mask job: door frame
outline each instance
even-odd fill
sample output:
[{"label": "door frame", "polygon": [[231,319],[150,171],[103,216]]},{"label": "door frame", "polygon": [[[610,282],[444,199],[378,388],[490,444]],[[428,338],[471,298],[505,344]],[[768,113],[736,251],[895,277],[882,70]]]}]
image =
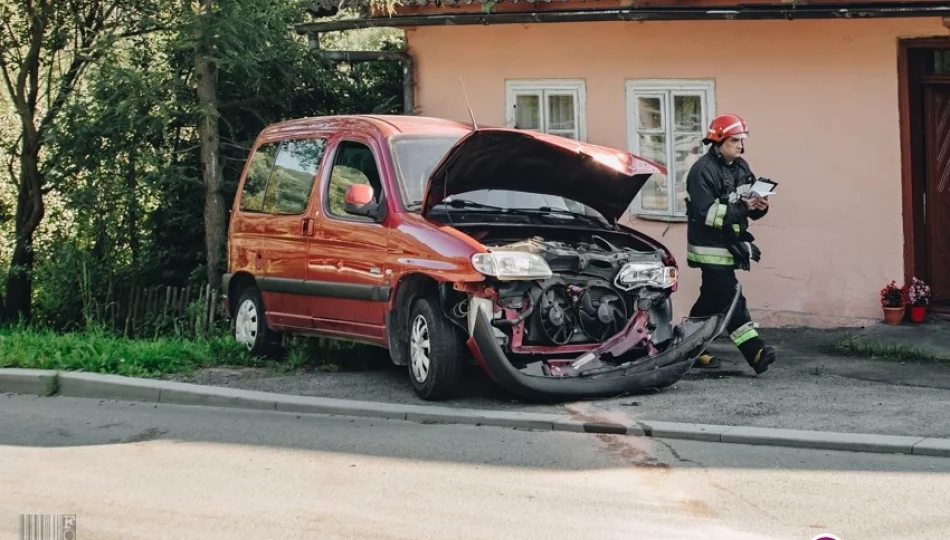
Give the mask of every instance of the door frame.
[{"label": "door frame", "polygon": [[900,39],[898,43],[898,88],[901,155],[902,205],[904,244],[903,251],[905,282],[909,282],[925,266],[928,247],[924,241],[926,234],[923,218],[923,194],[926,175],[924,157],[926,153],[923,137],[924,123],[922,91],[923,81],[918,72],[923,64],[918,62],[917,53],[927,49],[950,48],[950,37]]}]

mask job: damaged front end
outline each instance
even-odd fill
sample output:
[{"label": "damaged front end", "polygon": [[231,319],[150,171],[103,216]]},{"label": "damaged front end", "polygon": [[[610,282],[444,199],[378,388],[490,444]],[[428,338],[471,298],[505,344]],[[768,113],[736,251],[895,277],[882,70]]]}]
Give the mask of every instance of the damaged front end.
[{"label": "damaged front end", "polygon": [[591,243],[548,241],[538,238],[495,246],[498,254],[525,254],[542,259],[550,270],[534,279],[490,279],[475,290],[469,290],[466,304],[455,312],[456,318],[464,316],[469,336],[468,345],[481,369],[502,387],[525,400],[557,400],[612,396],[671,386],[687,372],[709,343],[723,332],[741,294],[738,285],[731,305],[726,312],[707,318],[689,318],[673,326],[670,296],[676,285],[676,268],[666,264],[668,259],[662,250],[640,250],[627,247],[618,247],[595,235]]},{"label": "damaged front end", "polygon": [[421,208],[422,216],[466,234],[481,246],[470,262],[485,281],[455,283],[455,292],[442,298],[446,316],[469,334],[468,345],[482,369],[500,385],[524,399],[565,399],[612,396],[668,386],[681,379],[712,340],[722,333],[740,296],[738,286],[730,309],[709,318],[690,318],[673,326],[671,296],[677,286],[676,260],[658,243],[617,223],[651,175],[667,173],[663,167],[626,152],[539,133],[507,129],[476,129],[458,141],[434,169],[427,182]]}]

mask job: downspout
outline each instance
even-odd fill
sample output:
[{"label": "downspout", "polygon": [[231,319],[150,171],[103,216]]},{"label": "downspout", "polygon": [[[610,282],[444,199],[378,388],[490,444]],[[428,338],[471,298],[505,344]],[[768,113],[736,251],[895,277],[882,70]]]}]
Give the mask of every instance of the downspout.
[{"label": "downspout", "polygon": [[307,32],[310,50],[330,61],[337,63],[345,62],[350,63],[361,62],[392,61],[401,62],[403,74],[404,115],[413,115],[415,111],[414,90],[414,65],[412,57],[407,52],[393,51],[331,51],[320,49],[318,32]]}]

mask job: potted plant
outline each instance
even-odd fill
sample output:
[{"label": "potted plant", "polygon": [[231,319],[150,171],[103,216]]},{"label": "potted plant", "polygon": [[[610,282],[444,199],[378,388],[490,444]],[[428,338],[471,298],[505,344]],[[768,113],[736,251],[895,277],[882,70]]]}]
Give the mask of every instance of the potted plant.
[{"label": "potted plant", "polygon": [[899,325],[901,322],[905,313],[906,299],[906,287],[902,288],[897,287],[893,280],[881,290],[880,297],[884,313],[885,322],[890,325]]},{"label": "potted plant", "polygon": [[925,322],[927,309],[931,296],[931,291],[929,287],[923,280],[913,277],[912,283],[907,290],[907,299],[909,307],[911,321],[918,324]]}]

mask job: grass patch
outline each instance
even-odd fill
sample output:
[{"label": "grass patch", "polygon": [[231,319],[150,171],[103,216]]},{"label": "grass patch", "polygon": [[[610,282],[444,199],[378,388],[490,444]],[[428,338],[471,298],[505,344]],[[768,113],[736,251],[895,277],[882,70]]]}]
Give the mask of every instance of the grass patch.
[{"label": "grass patch", "polygon": [[916,347],[900,344],[871,340],[857,341],[856,336],[848,335],[836,341],[833,347],[833,352],[839,355],[894,361],[922,363],[946,363],[950,364],[950,360],[943,359]]},{"label": "grass patch", "polygon": [[253,357],[229,335],[204,339],[198,338],[170,337],[151,339],[129,339],[101,330],[66,333],[20,327],[0,329],[0,368],[18,368],[78,371],[136,377],[158,378],[169,375],[191,376],[197,369],[215,367],[254,367],[265,368],[276,374],[309,371],[331,372],[376,369],[388,362],[388,352],[377,347],[321,338],[291,336],[286,340],[284,353],[277,359]]},{"label": "grass patch", "polygon": [[79,333],[60,334],[50,330],[21,329],[0,329],[0,367],[9,367],[89,372],[139,377],[158,377],[169,374],[189,374],[198,368],[214,366],[254,366],[263,365],[261,360],[252,357],[238,344],[228,337],[218,337],[206,339],[163,338],[148,340],[132,340],[93,330]]}]

